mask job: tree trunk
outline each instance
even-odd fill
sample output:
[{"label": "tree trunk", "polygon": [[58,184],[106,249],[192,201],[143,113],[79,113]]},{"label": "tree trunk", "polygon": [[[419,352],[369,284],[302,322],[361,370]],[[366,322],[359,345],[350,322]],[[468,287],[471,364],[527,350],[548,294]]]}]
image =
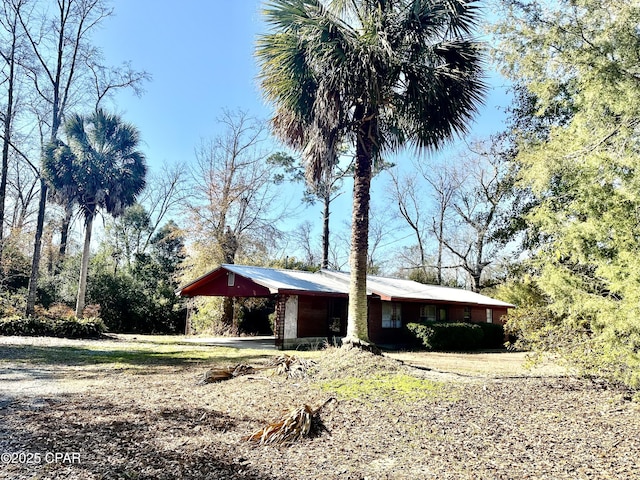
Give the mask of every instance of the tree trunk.
[{"label": "tree trunk", "polygon": [[443,246],[444,222],[444,213],[443,210],[440,214],[438,229],[439,229],[438,235],[438,241],[437,264],[437,284],[442,286],[442,268]]},{"label": "tree trunk", "polygon": [[90,253],[90,243],[92,232],[93,215],[89,215],[86,219],[85,224],[85,234],[81,265],[79,284],[77,297],[76,310],[75,314],[77,318],[82,318],[85,305],[85,301],[87,285],[87,281]]},{"label": "tree trunk", "polygon": [[6,58],[9,65],[9,71],[6,78],[7,84],[7,88],[6,111],[4,112],[3,133],[2,165],[0,169],[0,264],[2,260],[4,243],[5,206],[6,192],[8,173],[9,149],[11,140],[14,100],[15,63],[16,57],[16,45],[17,41],[16,34],[17,18],[15,15],[11,24],[13,36],[9,54]]},{"label": "tree trunk", "polygon": [[36,229],[34,239],[34,248],[28,289],[26,311],[26,316],[33,316],[35,309],[35,305],[37,293],[37,286],[41,253],[41,249],[42,237],[44,229],[44,221],[47,196],[47,186],[45,181],[42,177],[40,180],[40,195],[37,220]]},{"label": "tree trunk", "polygon": [[[220,248],[222,249],[223,263],[228,264],[234,264],[236,252],[237,252],[239,244],[236,234],[228,227],[227,227],[224,233],[219,237]],[[237,333],[237,327],[234,323],[234,297],[223,297],[223,304],[221,321],[228,333]]]},{"label": "tree trunk", "polygon": [[478,271],[474,271],[471,275],[472,279],[472,291],[476,293],[480,293],[481,289],[481,275],[482,271]]},{"label": "tree trunk", "polygon": [[368,253],[369,210],[370,198],[370,186],[372,170],[372,143],[369,136],[369,129],[374,126],[372,121],[365,121],[361,127],[357,140],[355,166],[353,194],[352,230],[351,239],[350,264],[350,283],[347,328],[347,336],[342,343],[369,343],[366,281]]},{"label": "tree trunk", "polygon": [[65,257],[68,244],[68,235],[73,214],[73,206],[70,202],[65,205],[65,214],[62,222],[61,229],[61,235],[59,251],[59,262],[63,261]]},{"label": "tree trunk", "polygon": [[322,268],[327,269],[329,266],[329,262],[328,258],[329,254],[329,244],[330,226],[329,222],[330,216],[330,204],[331,200],[329,191],[323,198],[324,207],[323,212],[323,225],[322,248]]}]

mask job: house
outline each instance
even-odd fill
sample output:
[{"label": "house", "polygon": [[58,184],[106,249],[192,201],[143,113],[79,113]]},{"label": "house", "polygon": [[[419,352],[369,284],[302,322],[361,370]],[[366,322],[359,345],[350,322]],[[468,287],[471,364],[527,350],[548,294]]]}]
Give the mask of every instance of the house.
[{"label": "house", "polygon": [[[301,271],[224,264],[178,290],[180,296],[272,297],[276,299],[276,318],[274,330],[276,345],[284,349],[294,348],[301,344],[318,343],[346,336],[349,277],[349,273],[329,270],[324,270],[314,273]],[[476,293],[461,289],[421,284],[414,281],[376,276],[367,276],[369,338],[378,345],[394,345],[402,342],[403,325],[413,322],[426,321],[439,321],[504,323],[502,318],[513,305]]]}]

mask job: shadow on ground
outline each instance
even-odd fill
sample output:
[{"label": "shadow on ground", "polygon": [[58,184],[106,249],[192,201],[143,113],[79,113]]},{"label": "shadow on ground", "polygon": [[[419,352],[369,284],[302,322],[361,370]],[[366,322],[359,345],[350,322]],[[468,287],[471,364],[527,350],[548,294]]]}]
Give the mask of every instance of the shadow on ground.
[{"label": "shadow on ground", "polygon": [[[267,476],[253,468],[246,459],[234,453],[234,443],[228,439],[230,430],[248,430],[250,424],[257,420],[250,418],[234,418],[225,413],[206,407],[195,408],[172,404],[159,409],[139,403],[113,403],[103,397],[83,394],[46,398],[36,405],[18,400],[0,409],[0,451],[5,452],[20,452],[31,455],[32,463],[4,461],[0,468],[0,478],[12,479],[31,478],[65,479],[107,478],[165,479],[194,479],[198,478],[269,480]],[[51,461],[55,453],[69,453],[67,460]]]}]

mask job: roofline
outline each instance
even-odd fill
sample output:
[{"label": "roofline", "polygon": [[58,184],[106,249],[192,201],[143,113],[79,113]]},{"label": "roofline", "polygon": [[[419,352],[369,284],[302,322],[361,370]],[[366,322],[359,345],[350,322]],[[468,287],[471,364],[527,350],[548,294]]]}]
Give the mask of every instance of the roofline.
[{"label": "roofline", "polygon": [[181,296],[183,290],[190,287],[204,279],[206,277],[215,272],[223,267],[223,265],[222,265],[210,270],[198,277],[194,280],[182,286],[175,290],[175,294],[178,296]]},{"label": "roofline", "polygon": [[510,304],[493,299],[497,302],[501,302],[500,304],[496,303],[466,301],[431,299],[412,297],[385,296],[380,295],[380,298],[385,301],[400,302],[422,303],[435,304],[444,304],[449,305],[453,304],[466,305],[475,305],[484,307],[515,308],[515,305]]},{"label": "roofline", "polygon": [[[367,297],[377,297],[384,301],[407,302],[438,304],[476,305],[484,307],[503,308],[515,308],[515,305],[488,297],[496,303],[451,300],[429,299],[407,296],[389,296],[375,289],[372,289],[367,286]],[[348,298],[348,293],[336,292],[312,291],[296,289],[281,289],[273,288],[251,278],[245,276],[240,273],[236,274],[259,285],[268,290],[271,294],[321,296],[331,296],[344,298]],[[212,274],[220,270],[229,270],[235,267],[245,267],[248,265],[220,264],[219,266],[207,272],[196,279],[176,290],[174,294],[181,296],[184,290],[196,284]],[[350,273],[338,270],[322,269],[316,272],[333,279],[347,284],[348,282],[343,276]],[[250,266],[248,267],[287,272],[292,270],[266,267],[256,267]],[[439,285],[428,285],[439,289],[458,290],[462,289]],[[375,279],[378,278],[384,279],[393,277],[382,277],[374,275],[367,275],[367,278]]]}]

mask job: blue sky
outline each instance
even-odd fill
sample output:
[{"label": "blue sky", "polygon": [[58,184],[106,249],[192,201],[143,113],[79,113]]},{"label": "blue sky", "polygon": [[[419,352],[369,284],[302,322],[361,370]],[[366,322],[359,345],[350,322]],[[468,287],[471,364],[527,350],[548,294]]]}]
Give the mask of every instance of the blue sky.
[{"label": "blue sky", "polygon": [[[247,110],[257,116],[267,118],[270,110],[261,97],[256,78],[258,70],[253,55],[256,35],[265,31],[260,14],[261,0],[184,0],[178,5],[175,1],[161,0],[112,0],[115,16],[106,21],[102,29],[94,38],[96,44],[101,47],[109,64],[130,61],[135,69],[148,71],[154,79],[146,85],[146,92],[140,99],[129,94],[120,94],[117,99],[117,108],[126,120],[136,125],[141,132],[151,166],[164,162],[187,161],[192,160],[194,148],[202,138],[212,136],[216,131],[216,118],[223,108]],[[496,131],[503,116],[495,107],[506,102],[501,80],[492,78],[493,85],[487,103],[473,129],[475,135],[480,136]]]},{"label": "blue sky", "polygon": [[[95,44],[102,49],[108,65],[129,61],[135,69],[148,71],[154,79],[146,85],[146,92],[141,98],[121,93],[116,99],[117,110],[125,120],[137,126],[141,133],[150,169],[158,168],[162,163],[193,162],[195,148],[202,139],[217,135],[216,119],[224,108],[246,110],[255,116],[267,119],[271,110],[262,99],[256,78],[258,71],[253,55],[256,35],[265,31],[260,12],[262,0],[184,0],[180,3],[166,0],[113,0],[114,14],[94,37]],[[490,74],[491,87],[486,103],[473,127],[469,138],[480,138],[499,131],[505,114],[499,109],[509,103],[502,81],[496,74]],[[350,185],[345,185],[346,190],[334,207],[333,226],[338,229],[351,215]],[[373,203],[384,189],[384,178],[376,178],[372,186]],[[451,156],[459,148],[460,142],[455,142],[440,155]],[[306,213],[305,218],[321,220],[319,208]],[[391,160],[399,164],[409,164],[408,153]]]},{"label": "blue sky", "polygon": [[215,135],[215,120],[223,108],[248,110],[255,115],[267,118],[268,110],[261,99],[256,80],[257,68],[253,58],[255,35],[261,30],[258,0],[209,0],[205,1],[185,0],[179,3],[165,0],[114,0],[113,4],[115,16],[106,21],[103,28],[94,39],[96,44],[102,48],[108,63],[113,64],[130,61],[135,69],[148,71],[154,79],[146,85],[146,92],[140,99],[127,93],[117,97],[117,109],[124,118],[138,127],[144,140],[149,163],[152,167],[163,162],[190,161],[193,157],[194,148],[203,137]]}]

